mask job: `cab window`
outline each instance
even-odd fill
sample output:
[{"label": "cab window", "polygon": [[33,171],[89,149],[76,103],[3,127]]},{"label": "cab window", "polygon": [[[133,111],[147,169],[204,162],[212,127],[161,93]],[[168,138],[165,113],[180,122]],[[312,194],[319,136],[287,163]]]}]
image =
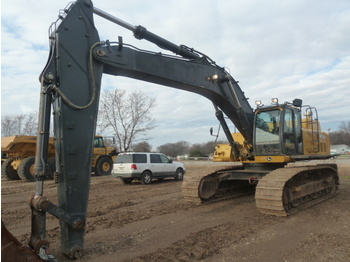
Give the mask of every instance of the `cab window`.
[{"label": "cab window", "polygon": [[94,141],[94,147],[100,148],[105,146],[104,145],[103,138],[101,137],[96,137]]},{"label": "cab window", "polygon": [[295,154],[296,152],[295,138],[294,129],[295,122],[294,121],[294,115],[292,110],[287,108],[285,111],[284,121],[283,136],[283,140],[284,152],[289,155],[290,154]]},{"label": "cab window", "polygon": [[287,108],[286,107],[284,120],[283,139],[284,153],[288,155],[294,154],[301,153],[303,149],[302,142],[301,118],[301,112],[298,110],[294,110]]},{"label": "cab window", "polygon": [[281,125],[280,120],[281,111],[278,108],[273,110],[265,111],[258,112],[256,116],[255,129],[255,145],[256,151],[255,149],[257,155],[277,155],[281,154],[281,150],[280,143],[279,133]]}]

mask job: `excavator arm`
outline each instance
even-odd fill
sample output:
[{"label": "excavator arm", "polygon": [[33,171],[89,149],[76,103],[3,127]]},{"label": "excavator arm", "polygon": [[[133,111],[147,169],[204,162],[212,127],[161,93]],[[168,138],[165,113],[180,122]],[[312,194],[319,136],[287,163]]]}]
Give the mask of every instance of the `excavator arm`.
[{"label": "excavator arm", "polygon": [[[85,232],[87,207],[90,182],[91,166],[98,108],[98,102],[103,66],[90,55],[90,50],[99,43],[99,35],[94,25],[91,1],[77,1],[59,13],[59,19],[51,25],[49,34],[50,44],[50,52],[47,64],[40,76],[41,90],[39,116],[39,127],[36,157],[36,191],[29,201],[32,212],[32,231],[29,244],[38,255],[48,253],[48,244],[45,240],[46,236],[45,214],[49,213],[57,217],[60,222],[62,252],[71,258],[78,258],[82,256],[83,250],[83,240]],[[58,201],[58,205],[53,204],[50,200],[44,197],[44,181],[46,176],[47,162],[46,142],[49,136],[49,132],[51,113],[51,103],[53,117],[56,154],[56,169]]]}]

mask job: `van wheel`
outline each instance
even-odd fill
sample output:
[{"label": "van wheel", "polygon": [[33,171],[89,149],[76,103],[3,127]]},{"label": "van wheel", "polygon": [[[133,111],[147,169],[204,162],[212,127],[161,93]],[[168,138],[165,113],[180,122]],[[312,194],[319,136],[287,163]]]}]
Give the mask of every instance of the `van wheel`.
[{"label": "van wheel", "polygon": [[24,159],[23,160],[19,165],[18,170],[18,174],[20,178],[24,181],[28,182],[32,182],[36,179],[34,178],[35,174],[35,157],[28,157]]},{"label": "van wheel", "polygon": [[149,171],[144,171],[142,174],[141,179],[141,183],[145,185],[147,185],[151,183],[152,179],[152,173]]},{"label": "van wheel", "polygon": [[1,172],[2,178],[3,178],[7,180],[20,180],[20,178],[18,175],[17,171],[13,169],[12,165],[10,164],[14,161],[13,160],[12,158],[8,158],[2,163],[1,168]]},{"label": "van wheel", "polygon": [[175,177],[174,175],[175,180],[183,180],[184,174],[183,169],[179,168],[178,168],[175,173]]},{"label": "van wheel", "polygon": [[108,157],[101,157],[98,161],[95,168],[95,174],[98,176],[103,176],[110,175],[113,168],[113,161]]}]

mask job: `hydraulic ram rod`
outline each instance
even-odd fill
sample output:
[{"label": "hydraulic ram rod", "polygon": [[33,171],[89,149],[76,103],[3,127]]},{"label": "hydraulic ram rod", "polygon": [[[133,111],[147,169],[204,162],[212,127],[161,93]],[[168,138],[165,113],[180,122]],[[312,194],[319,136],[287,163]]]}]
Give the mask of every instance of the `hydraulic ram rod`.
[{"label": "hydraulic ram rod", "polygon": [[112,15],[111,15],[100,9],[95,7],[93,7],[93,12],[98,15],[106,19],[123,27],[129,30],[134,32],[136,30],[136,26],[134,26]]},{"label": "hydraulic ram rod", "polygon": [[138,39],[145,39],[155,44],[161,48],[171,51],[186,58],[191,59],[196,59],[200,58],[200,56],[181,46],[179,46],[153,33],[148,31],[145,27],[141,26],[134,26],[126,22],[95,7],[93,7],[93,12],[98,15],[129,30],[133,32],[135,37]]}]

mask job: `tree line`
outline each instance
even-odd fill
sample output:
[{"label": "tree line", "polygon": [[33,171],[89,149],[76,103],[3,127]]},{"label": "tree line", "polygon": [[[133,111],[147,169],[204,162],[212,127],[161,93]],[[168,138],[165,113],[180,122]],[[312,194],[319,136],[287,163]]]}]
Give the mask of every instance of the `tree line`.
[{"label": "tree line", "polygon": [[[190,142],[186,141],[181,141],[173,143],[166,143],[157,147],[158,148],[153,148],[151,144],[146,141],[139,142],[130,146],[130,151],[141,152],[159,152],[172,157],[182,156],[195,157],[207,157],[213,154],[214,150],[216,144],[229,143],[226,141],[221,140],[219,141],[207,141],[209,142],[191,144]],[[109,145],[112,146],[112,140],[109,140]]]},{"label": "tree line", "polygon": [[346,121],[342,121],[339,126],[337,131],[331,132],[330,131],[331,144],[333,145],[344,144],[350,146],[350,121],[344,122]]},{"label": "tree line", "polygon": [[36,113],[31,113],[27,114],[20,114],[9,116],[2,116],[1,121],[1,136],[3,137],[19,135],[28,135],[33,136],[37,135],[38,127],[38,114]]},{"label": "tree line", "polygon": [[183,155],[187,155],[189,157],[207,157],[213,154],[215,148],[215,144],[228,143],[227,141],[223,141],[219,140],[221,141],[210,141],[202,143],[198,143],[192,144],[186,141],[181,141],[174,143],[167,143],[162,145],[157,148],[157,151],[167,155],[170,156],[174,157]]}]

